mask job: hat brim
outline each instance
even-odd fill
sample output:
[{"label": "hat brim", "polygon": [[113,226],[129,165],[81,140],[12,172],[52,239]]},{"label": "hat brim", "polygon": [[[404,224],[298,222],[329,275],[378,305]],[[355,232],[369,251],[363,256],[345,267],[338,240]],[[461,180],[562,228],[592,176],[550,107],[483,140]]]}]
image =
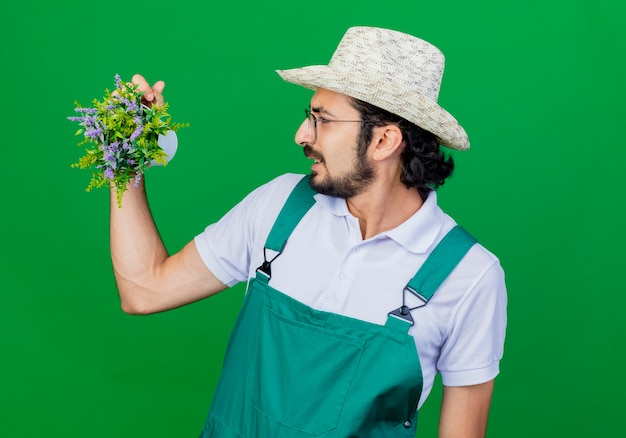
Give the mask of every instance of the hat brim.
[{"label": "hat brim", "polygon": [[320,65],[286,70],[277,70],[278,74],[286,81],[314,90],[318,88],[323,88],[353,97],[381,108],[399,116],[434,134],[438,139],[441,145],[458,150],[467,150],[470,146],[467,134],[455,118],[435,102],[416,93],[412,90],[402,89],[396,85],[395,81],[376,75],[369,75],[365,72],[360,71],[354,72],[339,71],[330,66]]}]

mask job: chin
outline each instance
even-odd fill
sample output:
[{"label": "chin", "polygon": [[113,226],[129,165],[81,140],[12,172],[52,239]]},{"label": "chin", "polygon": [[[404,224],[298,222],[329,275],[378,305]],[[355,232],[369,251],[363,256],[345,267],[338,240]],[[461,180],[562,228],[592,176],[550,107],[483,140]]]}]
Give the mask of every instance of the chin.
[{"label": "chin", "polygon": [[309,184],[313,190],[314,190],[319,193],[319,187],[322,182],[323,182],[320,177],[318,173],[315,171],[311,171],[310,176]]}]

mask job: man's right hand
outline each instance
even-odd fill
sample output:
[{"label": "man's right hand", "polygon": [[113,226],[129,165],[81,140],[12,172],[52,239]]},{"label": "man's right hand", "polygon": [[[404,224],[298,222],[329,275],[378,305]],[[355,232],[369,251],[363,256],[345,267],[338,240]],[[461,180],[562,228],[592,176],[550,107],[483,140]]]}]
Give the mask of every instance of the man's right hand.
[{"label": "man's right hand", "polygon": [[165,84],[162,80],[155,82],[151,87],[147,80],[143,76],[139,74],[135,74],[132,78],[132,84],[138,86],[138,91],[139,91],[145,94],[142,97],[142,103],[149,107],[153,105],[153,104],[162,105],[164,104],[163,92]]}]

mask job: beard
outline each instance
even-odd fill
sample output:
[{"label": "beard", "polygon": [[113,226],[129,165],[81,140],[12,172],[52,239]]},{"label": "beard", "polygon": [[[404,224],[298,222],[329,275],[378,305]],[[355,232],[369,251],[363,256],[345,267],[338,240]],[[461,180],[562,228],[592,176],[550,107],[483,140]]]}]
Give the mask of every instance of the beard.
[{"label": "beard", "polygon": [[[312,189],[321,194],[341,198],[351,198],[363,192],[371,183],[374,179],[374,169],[368,161],[366,155],[367,147],[359,144],[357,148],[357,153],[353,165],[353,169],[342,175],[338,176],[333,176],[327,173],[322,180],[315,171],[311,171],[310,185]],[[309,158],[317,160],[324,164],[323,156],[318,152],[313,150],[311,146],[305,145],[303,149],[304,154]]]}]

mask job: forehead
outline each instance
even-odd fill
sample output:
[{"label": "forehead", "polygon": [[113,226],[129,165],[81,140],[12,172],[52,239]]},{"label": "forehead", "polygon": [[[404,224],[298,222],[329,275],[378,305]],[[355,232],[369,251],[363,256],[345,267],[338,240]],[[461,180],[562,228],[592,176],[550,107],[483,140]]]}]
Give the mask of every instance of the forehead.
[{"label": "forehead", "polygon": [[325,112],[333,115],[358,114],[358,111],[350,104],[351,100],[347,95],[322,88],[318,88],[312,98],[310,105],[312,110],[324,110],[319,112]]}]

